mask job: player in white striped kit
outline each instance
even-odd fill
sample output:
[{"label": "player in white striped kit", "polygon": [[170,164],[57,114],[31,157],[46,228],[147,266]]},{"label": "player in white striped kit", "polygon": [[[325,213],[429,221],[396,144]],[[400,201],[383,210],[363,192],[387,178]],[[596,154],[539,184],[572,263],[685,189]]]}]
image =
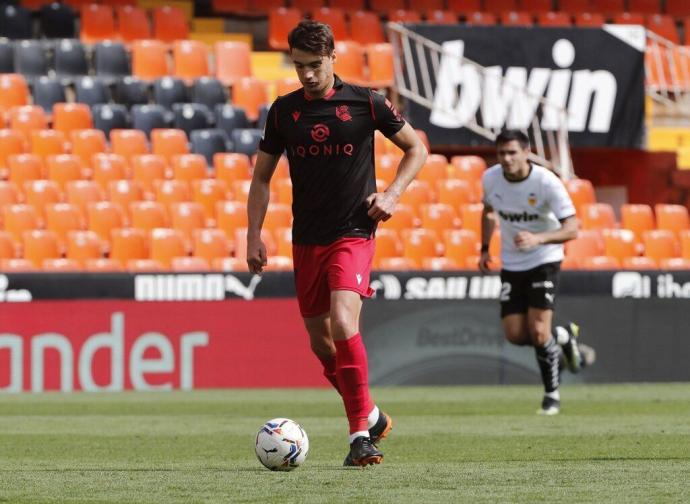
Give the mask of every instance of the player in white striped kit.
[{"label": "player in white striped kit", "polygon": [[528,137],[519,130],[505,130],[495,139],[499,163],[487,169],[483,176],[484,208],[482,219],[482,246],[479,267],[484,274],[490,271],[489,242],[497,220],[500,224],[501,236],[502,285],[500,298],[502,323],[507,340],[516,345],[529,345],[534,347],[546,393],[538,413],[552,416],[560,412],[560,396],[559,389],[561,364],[564,360],[571,372],[577,372],[594,361],[594,350],[577,342],[579,327],[573,322],[552,328],[554,303],[561,262],[564,256],[563,243],[577,237],[578,227],[574,206],[563,184],[553,172],[528,161],[530,149]]}]

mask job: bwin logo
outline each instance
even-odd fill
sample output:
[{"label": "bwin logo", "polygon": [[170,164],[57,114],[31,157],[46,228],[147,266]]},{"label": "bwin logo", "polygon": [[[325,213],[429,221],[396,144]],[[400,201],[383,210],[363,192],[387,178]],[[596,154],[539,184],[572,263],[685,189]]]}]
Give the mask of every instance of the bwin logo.
[{"label": "bwin logo", "polygon": [[[482,127],[493,129],[528,129],[535,117],[539,103],[539,98],[544,97],[553,106],[544,108],[541,123],[542,130],[557,130],[560,122],[559,108],[567,109],[568,129],[573,132],[605,133],[609,131],[617,92],[617,83],[613,74],[605,70],[569,70],[575,58],[575,48],[569,40],[560,39],[552,46],[552,57],[557,69],[547,68],[532,68],[530,72],[526,67],[509,67],[504,72],[501,66],[487,67],[483,75],[478,67],[470,63],[463,63],[464,42],[460,40],[443,42],[443,53],[436,81],[438,85],[435,93],[430,122],[436,126],[453,129],[461,127],[474,121],[478,111],[481,107]],[[590,109],[592,114],[587,122]]]}]

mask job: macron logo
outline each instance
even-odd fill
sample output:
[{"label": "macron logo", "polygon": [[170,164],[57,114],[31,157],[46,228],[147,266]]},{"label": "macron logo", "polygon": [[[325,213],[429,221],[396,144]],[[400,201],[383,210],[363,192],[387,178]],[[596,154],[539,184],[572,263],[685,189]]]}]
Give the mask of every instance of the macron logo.
[{"label": "macron logo", "polygon": [[362,281],[362,275],[358,273],[356,275],[357,284],[360,285],[361,285]]}]

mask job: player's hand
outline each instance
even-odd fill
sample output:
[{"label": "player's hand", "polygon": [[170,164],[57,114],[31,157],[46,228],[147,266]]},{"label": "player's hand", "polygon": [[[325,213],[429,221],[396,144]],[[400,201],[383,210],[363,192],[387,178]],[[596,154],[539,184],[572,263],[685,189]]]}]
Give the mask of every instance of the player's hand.
[{"label": "player's hand", "polygon": [[541,240],[538,235],[525,231],[519,231],[514,238],[514,242],[517,248],[522,251],[525,251],[535,247],[542,244]]},{"label": "player's hand", "polygon": [[479,261],[478,265],[480,270],[483,274],[487,274],[492,272],[490,265],[491,259],[489,252],[482,252]]},{"label": "player's hand", "polygon": [[377,222],[380,221],[387,221],[393,215],[398,199],[398,197],[391,193],[384,192],[382,193],[372,193],[367,199],[368,209],[368,216],[373,220]]},{"label": "player's hand", "polygon": [[265,245],[259,236],[252,235],[248,234],[247,239],[247,258],[248,270],[252,273],[261,274],[267,263],[267,254]]}]

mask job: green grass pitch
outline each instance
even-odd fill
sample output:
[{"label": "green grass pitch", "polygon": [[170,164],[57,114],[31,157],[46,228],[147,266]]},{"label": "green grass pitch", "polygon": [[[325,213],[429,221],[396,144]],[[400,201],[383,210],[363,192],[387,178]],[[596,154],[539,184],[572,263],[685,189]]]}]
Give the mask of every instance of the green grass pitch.
[{"label": "green grass pitch", "polygon": [[[534,414],[542,394],[537,386],[393,388],[373,390],[377,402],[394,417],[394,431],[381,446],[386,455],[383,465],[364,469],[340,467],[347,450],[346,423],[339,399],[332,390],[250,390],[149,393],[0,396],[0,502],[23,503],[273,503],[370,503],[456,503],[538,502],[611,503],[690,502],[690,384],[658,384],[654,385],[568,386],[562,389],[563,407],[559,417],[541,417]],[[310,438],[310,453],[304,465],[291,473],[274,473],[263,468],[254,456],[254,434],[264,421],[281,415],[302,423]]]}]

